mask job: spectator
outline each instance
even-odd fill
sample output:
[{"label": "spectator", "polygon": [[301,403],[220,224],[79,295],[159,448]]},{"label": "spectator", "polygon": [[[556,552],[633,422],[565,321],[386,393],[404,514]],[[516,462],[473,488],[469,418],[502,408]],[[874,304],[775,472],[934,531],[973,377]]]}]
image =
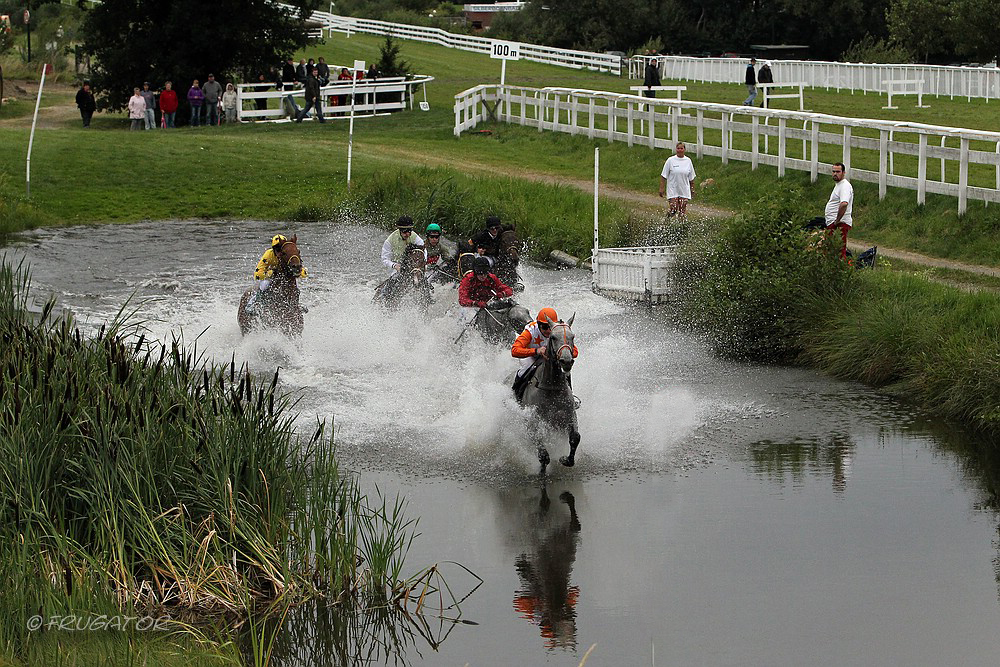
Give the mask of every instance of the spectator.
[{"label": "spectator", "polygon": [[178,100],[176,92],[172,88],[172,81],[165,81],[165,88],[160,95],[160,105],[163,124],[165,128],[175,128],[175,116],[178,106]]},{"label": "spectator", "polygon": [[145,130],[151,130],[156,128],[155,117],[156,97],[154,91],[151,90],[149,82],[144,82],[142,91],[140,93],[146,105],[144,121],[145,121]]},{"label": "spectator", "polygon": [[222,104],[225,114],[226,123],[235,123],[238,119],[237,109],[238,101],[238,95],[233,83],[227,83],[226,90],[223,94],[222,99]]},{"label": "spectator", "polygon": [[140,89],[136,87],[133,95],[129,100],[128,105],[129,117],[131,121],[131,125],[130,130],[141,130],[145,121],[145,114],[146,108],[144,99],[140,93]]},{"label": "spectator", "polygon": [[669,205],[669,215],[686,216],[686,207],[689,200],[693,199],[695,187],[694,183],[696,175],[692,161],[685,155],[686,147],[683,142],[677,142],[676,147],[676,154],[667,159],[661,172],[660,179],[659,196],[667,198]]},{"label": "spectator", "polygon": [[826,232],[828,239],[839,227],[842,237],[841,259],[846,259],[848,233],[852,229],[853,221],[852,213],[854,194],[853,187],[846,177],[846,168],[843,163],[837,162],[832,165],[832,175],[835,185],[825,209]]},{"label": "spectator", "polygon": [[658,62],[654,57],[647,61],[644,73],[644,80],[643,85],[648,89],[642,92],[645,97],[652,98],[656,98],[656,91],[651,88],[661,86],[661,81],[659,73]]},{"label": "spectator", "polygon": [[306,69],[306,61],[303,57],[296,68],[296,79],[299,83],[304,85],[305,81],[308,77],[308,73]]},{"label": "spectator", "polygon": [[[265,97],[254,98],[255,108],[257,110],[267,110],[268,106],[268,99]],[[258,78],[258,84],[268,84],[268,77],[265,73],[261,73]],[[259,85],[254,88],[255,92],[264,92],[267,90],[263,85]],[[281,84],[280,79],[276,82],[276,88],[281,91]]]},{"label": "spectator", "polygon": [[745,82],[748,92],[748,96],[743,103],[744,106],[752,106],[756,96],[756,77],[755,68],[756,60],[752,57],[746,69]]},{"label": "spectator", "polygon": [[330,71],[329,66],[326,62],[324,57],[320,57],[316,66],[318,71],[318,79],[322,87],[325,86],[329,83],[330,77]]},{"label": "spectator", "polygon": [[[770,61],[764,61],[758,73],[758,84],[773,84],[773,75],[770,66]],[[765,88],[764,93],[764,100],[762,100],[761,107],[765,106],[767,92]]]},{"label": "spectator", "polygon": [[[351,81],[352,79],[351,75],[347,67],[343,67],[339,76],[338,77],[338,81]],[[343,106],[347,104],[347,100],[349,96],[345,95],[337,96],[336,104]]]},{"label": "spectator", "polygon": [[310,110],[315,107],[315,114],[321,124],[325,122],[322,111],[322,106],[320,88],[320,84],[317,77],[318,73],[318,69],[314,67],[305,84],[305,93],[306,107],[297,114],[295,122],[301,123],[303,118]]},{"label": "spectator", "polygon": [[205,112],[207,124],[211,126],[217,125],[219,121],[218,107],[222,91],[222,86],[215,80],[214,75],[210,73],[206,82],[202,87],[202,91],[204,95],[204,104],[206,108]]},{"label": "spectator", "polygon": [[307,79],[310,74],[311,75],[316,65],[313,58],[309,58],[306,67]]},{"label": "spectator", "polygon": [[292,92],[295,88],[297,80],[296,68],[293,62],[293,59],[289,57],[282,69],[282,89],[288,93],[284,99],[287,106],[288,117],[297,115],[300,110],[294,99]]},{"label": "spectator", "polygon": [[375,81],[381,75],[376,66],[375,63],[371,63],[368,69],[366,76],[369,80]]},{"label": "spectator", "polygon": [[90,85],[90,81],[84,81],[81,88],[76,95],[76,103],[80,111],[84,128],[88,128],[93,114],[96,110],[96,101]]},{"label": "spectator", "polygon": [[202,109],[204,102],[204,95],[197,79],[195,79],[187,94],[187,98],[191,108],[190,123],[192,127],[198,127],[201,121]]}]

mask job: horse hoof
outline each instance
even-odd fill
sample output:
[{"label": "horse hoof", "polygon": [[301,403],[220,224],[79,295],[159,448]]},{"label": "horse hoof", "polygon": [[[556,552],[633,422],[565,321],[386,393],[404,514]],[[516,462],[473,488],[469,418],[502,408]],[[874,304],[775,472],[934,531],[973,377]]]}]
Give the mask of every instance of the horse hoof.
[{"label": "horse hoof", "polygon": [[543,467],[549,464],[550,460],[550,456],[546,449],[540,448],[538,452],[538,459],[540,463]]},{"label": "horse hoof", "polygon": [[560,463],[566,467],[570,467],[574,466],[575,462],[574,458],[566,456],[560,458]]}]

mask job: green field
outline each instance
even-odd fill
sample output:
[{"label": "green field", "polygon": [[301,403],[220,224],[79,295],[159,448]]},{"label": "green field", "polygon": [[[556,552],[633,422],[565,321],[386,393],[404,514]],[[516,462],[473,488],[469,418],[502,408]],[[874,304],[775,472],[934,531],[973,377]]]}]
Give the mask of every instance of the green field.
[{"label": "green field", "polygon": [[[28,118],[0,121],[0,143],[11,148],[0,153],[0,228],[11,230],[33,225],[171,218],[226,217],[310,218],[324,215],[346,201],[347,123],[262,125],[149,133],[127,133],[124,116],[98,114],[90,131],[83,132],[74,113],[62,113],[41,124],[32,156],[32,201],[23,199]],[[601,146],[601,182],[646,195],[656,194],[659,170],[668,152],[511,126],[493,126],[490,133],[453,137],[453,95],[472,86],[499,81],[500,62],[483,55],[403,40],[401,54],[414,71],[436,77],[426,90],[431,109],[358,120],[355,133],[353,175],[359,187],[379,189],[379,181],[418,177],[427,192],[444,181],[460,185],[468,212],[481,208],[470,203],[485,193],[505,190],[510,213],[528,230],[547,229],[551,245],[578,251],[589,247],[591,202],[575,187],[593,179],[593,147]],[[970,201],[968,215],[958,218],[956,198],[928,194],[926,206],[917,207],[915,192],[890,188],[886,200],[878,202],[876,185],[856,182],[855,235],[865,241],[973,263],[1000,266],[1000,207]],[[832,186],[825,174],[813,185],[806,174],[791,171],[780,181],[773,166],[751,171],[749,164],[704,157],[697,161],[699,179],[713,178],[716,186],[698,194],[700,201],[718,209],[740,211],[790,191],[801,195],[803,218],[820,213]],[[806,102],[814,111],[1000,129],[1000,118],[986,102],[929,98],[930,109],[881,110],[885,97],[811,89]],[[605,74],[519,61],[508,64],[507,82],[531,87],[560,86],[627,91],[635,82]],[[338,37],[304,52],[305,57],[325,56],[331,64],[377,60],[382,39],[372,36]],[[690,84],[686,98],[730,103],[741,96],[742,85]],[[613,228],[628,220],[619,203],[611,215]],[[400,202],[396,207],[422,205],[419,199]],[[455,221],[460,229],[477,221],[465,218]],[[907,168],[906,158],[898,157],[897,172]],[[307,174],[315,187],[299,187]]]}]

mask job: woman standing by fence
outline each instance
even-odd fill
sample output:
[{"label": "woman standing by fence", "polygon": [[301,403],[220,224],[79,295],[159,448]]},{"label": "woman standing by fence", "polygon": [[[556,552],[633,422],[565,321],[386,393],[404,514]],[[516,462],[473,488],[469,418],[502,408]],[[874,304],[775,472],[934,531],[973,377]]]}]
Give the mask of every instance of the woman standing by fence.
[{"label": "woman standing by fence", "polygon": [[686,148],[684,142],[677,142],[676,147],[676,154],[667,159],[661,172],[659,194],[662,199],[665,195],[669,203],[669,215],[676,215],[685,216],[687,203],[693,198],[695,188],[694,183],[696,173],[691,159],[685,156]]}]

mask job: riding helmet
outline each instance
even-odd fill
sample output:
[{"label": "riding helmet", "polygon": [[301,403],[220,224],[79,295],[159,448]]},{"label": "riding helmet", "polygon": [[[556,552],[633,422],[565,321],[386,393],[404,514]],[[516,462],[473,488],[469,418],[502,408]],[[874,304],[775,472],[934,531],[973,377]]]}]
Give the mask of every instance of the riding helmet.
[{"label": "riding helmet", "polygon": [[546,307],[539,310],[536,318],[536,322],[541,322],[545,323],[550,320],[554,323],[559,321],[555,309],[548,307]]},{"label": "riding helmet", "polygon": [[490,265],[489,261],[486,257],[479,256],[474,259],[472,263],[472,269],[474,274],[484,274],[489,273]]},{"label": "riding helmet", "polygon": [[440,225],[434,223],[430,223],[426,228],[427,233],[435,232],[440,233],[441,229]]},{"label": "riding helmet", "polygon": [[397,228],[400,230],[412,230],[414,225],[411,217],[405,215],[400,217],[397,221]]},{"label": "riding helmet", "polygon": [[276,234],[272,239],[271,243],[273,248],[279,246],[287,241],[287,239],[284,235],[280,234]]}]

